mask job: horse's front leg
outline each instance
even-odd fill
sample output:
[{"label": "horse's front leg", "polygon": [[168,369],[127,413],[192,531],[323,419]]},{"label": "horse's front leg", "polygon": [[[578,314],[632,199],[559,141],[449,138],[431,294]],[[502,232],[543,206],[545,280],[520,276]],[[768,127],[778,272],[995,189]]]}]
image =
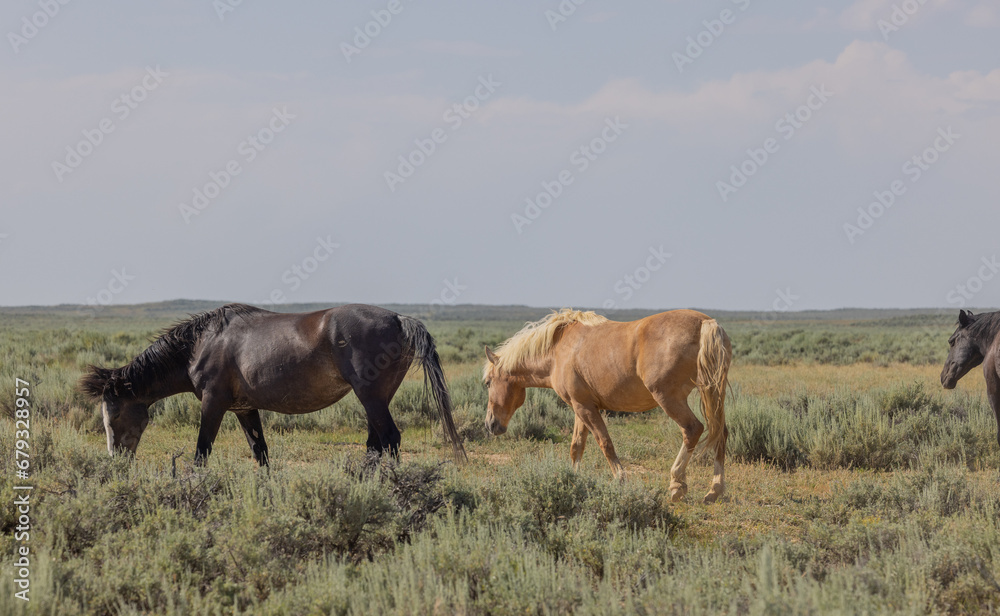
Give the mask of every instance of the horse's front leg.
[{"label": "horse's front leg", "polygon": [[261,468],[269,465],[268,447],[264,438],[260,415],[257,409],[236,413],[239,422],[243,430],[255,458]]},{"label": "horse's front leg", "polygon": [[213,444],[218,432],[225,414],[232,403],[231,395],[205,393],[202,397],[201,423],[195,453],[195,464],[202,467],[207,463],[207,459],[211,452]]},{"label": "horse's front leg", "polygon": [[[582,427],[592,433],[608,462],[615,477],[620,479],[624,478],[624,471],[613,445],[605,423],[597,407],[573,401],[572,406],[578,423],[582,423]],[[574,446],[576,443],[576,428],[574,428]],[[580,450],[582,455],[582,439]]]},{"label": "horse's front leg", "polygon": [[575,419],[571,444],[571,458],[574,470],[578,468],[582,457],[589,431],[579,416],[576,416]]}]

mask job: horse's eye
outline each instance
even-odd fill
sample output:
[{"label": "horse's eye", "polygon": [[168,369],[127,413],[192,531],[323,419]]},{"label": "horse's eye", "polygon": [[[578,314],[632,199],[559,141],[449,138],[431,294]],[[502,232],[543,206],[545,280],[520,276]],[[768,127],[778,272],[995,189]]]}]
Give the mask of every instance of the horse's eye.
[{"label": "horse's eye", "polygon": [[485,383],[485,387],[488,389],[490,387],[491,383],[491,381],[486,381]]}]

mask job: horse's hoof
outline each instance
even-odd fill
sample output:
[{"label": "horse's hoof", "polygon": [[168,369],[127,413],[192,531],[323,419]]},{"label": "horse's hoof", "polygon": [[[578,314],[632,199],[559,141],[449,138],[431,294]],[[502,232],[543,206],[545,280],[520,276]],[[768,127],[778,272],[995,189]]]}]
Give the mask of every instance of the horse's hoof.
[{"label": "horse's hoof", "polygon": [[723,494],[723,490],[720,486],[719,488],[713,487],[713,489],[704,497],[703,502],[705,504],[711,504],[717,501]]},{"label": "horse's hoof", "polygon": [[682,487],[671,490],[671,502],[675,503],[681,501],[686,495],[687,491],[687,487]]}]

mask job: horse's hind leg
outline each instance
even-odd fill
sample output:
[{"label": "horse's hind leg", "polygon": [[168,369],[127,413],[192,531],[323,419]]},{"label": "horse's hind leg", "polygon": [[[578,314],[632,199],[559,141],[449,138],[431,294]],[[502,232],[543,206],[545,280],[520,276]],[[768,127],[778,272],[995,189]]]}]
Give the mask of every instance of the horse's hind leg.
[{"label": "horse's hind leg", "polygon": [[268,466],[269,462],[268,448],[264,438],[262,426],[258,409],[240,412],[239,411],[236,415],[247,439],[248,443],[255,458],[260,466]]},{"label": "horse's hind leg", "polygon": [[367,422],[368,430],[368,435],[366,443],[366,450],[369,452],[373,452],[381,455],[383,448],[381,444],[381,440],[376,430],[370,421]]},{"label": "horse's hind leg", "polygon": [[[398,459],[401,435],[391,416],[388,405],[401,384],[410,366],[411,358],[391,353],[392,344],[399,344],[393,341],[383,345],[383,352],[373,358],[360,354],[351,359],[351,363],[341,367],[341,373],[351,385],[354,392],[365,409],[368,429],[367,451],[382,454],[387,450],[393,458]],[[375,369],[373,374],[369,374],[373,365]]]},{"label": "horse's hind leg", "polygon": [[703,425],[694,414],[688,405],[685,398],[666,397],[653,394],[657,401],[664,410],[682,429],[683,442],[671,470],[671,479],[670,488],[672,501],[676,502],[682,499],[687,494],[686,471],[690,459],[704,429]]},{"label": "horse's hind leg", "polygon": [[721,441],[719,442],[714,461],[714,470],[712,486],[709,492],[704,499],[705,504],[715,502],[724,492],[724,466],[726,450],[726,446],[729,432],[728,427],[724,427]]},{"label": "horse's hind leg", "polygon": [[369,434],[367,445],[367,449],[381,454],[387,450],[392,457],[398,459],[401,440],[401,435],[389,412],[388,402],[378,397],[358,396],[366,411]]}]

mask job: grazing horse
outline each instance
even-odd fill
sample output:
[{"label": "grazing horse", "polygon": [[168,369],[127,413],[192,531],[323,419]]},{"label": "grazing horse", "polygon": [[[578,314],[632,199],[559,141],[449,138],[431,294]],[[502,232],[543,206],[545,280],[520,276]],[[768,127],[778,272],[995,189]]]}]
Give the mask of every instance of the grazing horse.
[{"label": "grazing horse", "polygon": [[725,423],[724,404],[731,353],[730,339],[714,319],[693,310],[674,310],[631,322],[614,322],[594,313],[564,309],[526,326],[494,351],[487,347],[483,378],[490,392],[485,424],[493,435],[503,434],[514,412],[524,403],[526,387],[552,388],[574,411],[575,421],[570,452],[574,468],[579,464],[589,432],[593,434],[616,476],[621,476],[623,471],[600,410],[640,412],[659,406],[682,428],[683,443],[671,470],[671,498],[677,502],[687,494],[686,467],[705,428],[687,404],[688,393],[698,387],[708,431],[702,447],[715,453],[713,484],[704,501],[710,503],[723,494],[725,449],[728,432]]},{"label": "grazing horse", "polygon": [[148,407],[157,400],[183,392],[193,392],[201,402],[201,422],[194,459],[200,466],[206,462],[226,411],[232,411],[237,417],[257,462],[262,466],[268,465],[268,451],[262,429],[259,408],[285,414],[302,414],[317,411],[336,402],[353,390],[366,410],[368,429],[367,450],[398,456],[400,434],[389,412],[389,403],[415,359],[421,365],[439,411],[441,422],[458,459],[466,456],[452,418],[451,403],[434,340],[420,321],[378,307],[354,304],[308,313],[280,314],[241,304],[231,304],[192,317],[164,331],[148,348],[123,367],[112,369],[91,366],[79,382],[82,392],[101,403],[109,453],[124,451],[134,454],[149,419]]},{"label": "grazing horse", "polygon": [[949,339],[949,353],[941,374],[941,383],[945,389],[953,389],[961,378],[978,365],[983,364],[989,399],[998,423],[998,431],[997,440],[1000,445],[1000,311],[975,315],[970,311],[960,310],[958,328]]}]

